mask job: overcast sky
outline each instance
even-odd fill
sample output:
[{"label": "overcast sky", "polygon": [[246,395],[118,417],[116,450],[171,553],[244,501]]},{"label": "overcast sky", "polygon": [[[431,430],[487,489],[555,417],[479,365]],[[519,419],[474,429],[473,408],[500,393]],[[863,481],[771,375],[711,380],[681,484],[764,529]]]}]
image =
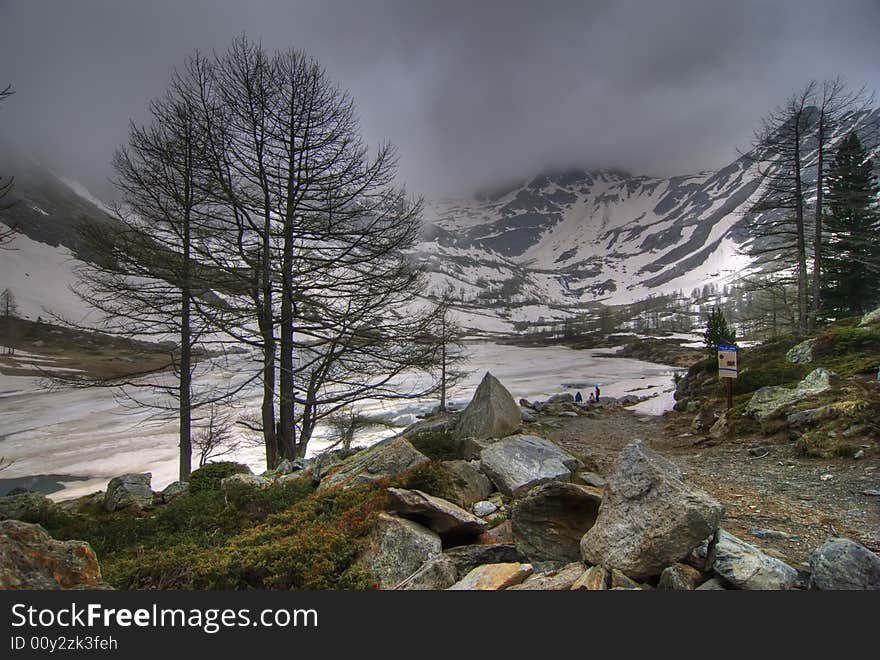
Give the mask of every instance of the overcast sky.
[{"label": "overcast sky", "polygon": [[163,92],[172,71],[195,50],[222,50],[241,31],[270,48],[300,47],[319,60],[333,79],[352,92],[368,141],[391,140],[399,149],[401,179],[412,192],[429,195],[462,194],[552,167],[621,167],[633,172],[666,176],[722,167],[748,145],[752,130],[765,112],[808,81],[840,74],[852,83],[880,89],[880,2],[845,0],[835,2],[696,0],[691,1],[433,0],[216,0],[0,0],[3,34],[0,40],[0,83],[10,82],[17,92],[0,110],[0,131],[29,148],[61,174],[76,177],[105,195],[112,149],[125,140],[129,119],[144,120],[147,101]]}]

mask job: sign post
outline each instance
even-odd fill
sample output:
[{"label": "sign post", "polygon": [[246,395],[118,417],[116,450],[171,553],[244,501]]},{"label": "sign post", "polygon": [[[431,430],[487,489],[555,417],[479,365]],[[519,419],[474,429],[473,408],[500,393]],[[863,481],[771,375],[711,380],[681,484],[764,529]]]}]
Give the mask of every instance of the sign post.
[{"label": "sign post", "polygon": [[732,407],[733,383],[732,379],[736,379],[738,374],[737,353],[737,347],[734,345],[722,343],[718,345],[718,357],[719,379],[726,379],[727,395],[727,408],[729,411]]}]

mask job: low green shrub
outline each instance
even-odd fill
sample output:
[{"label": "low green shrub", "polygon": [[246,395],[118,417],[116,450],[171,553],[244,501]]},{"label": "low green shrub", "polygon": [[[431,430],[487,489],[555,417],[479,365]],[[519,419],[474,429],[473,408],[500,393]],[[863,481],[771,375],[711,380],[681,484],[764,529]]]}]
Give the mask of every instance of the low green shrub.
[{"label": "low green shrub", "polygon": [[419,451],[429,458],[436,461],[462,459],[463,457],[461,444],[451,433],[443,431],[426,431],[416,434],[408,440]]},{"label": "low green shrub", "polygon": [[245,465],[236,462],[222,461],[224,462],[209,463],[199,468],[191,473],[189,481],[189,493],[195,493],[206,491],[215,491],[220,489],[220,482],[225,478],[237,474],[245,474],[250,473],[250,469]]}]

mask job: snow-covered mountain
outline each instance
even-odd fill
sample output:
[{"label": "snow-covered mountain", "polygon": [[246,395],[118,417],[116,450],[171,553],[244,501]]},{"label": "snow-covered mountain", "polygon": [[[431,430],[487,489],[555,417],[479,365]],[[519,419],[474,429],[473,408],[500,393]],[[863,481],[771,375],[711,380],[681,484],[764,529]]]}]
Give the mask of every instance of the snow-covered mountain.
[{"label": "snow-covered mountain", "polygon": [[[658,294],[732,282],[753,265],[745,249],[753,239],[748,212],[764,193],[754,154],[750,152],[717,171],[667,178],[640,176],[617,170],[577,170],[546,172],[501,189],[458,200],[427,201],[425,211],[425,231],[412,256],[429,269],[432,293],[451,290],[464,326],[494,332],[511,332],[523,326],[595,310],[599,305],[626,305]],[[0,251],[0,289],[12,287],[25,315],[34,318],[44,309],[71,316],[79,302],[68,289],[76,263],[89,256],[83,253],[75,230],[80,217],[110,220],[105,208],[77,183],[61,179],[0,140],[0,175],[16,175],[12,209],[0,210],[0,223],[19,226],[24,235],[16,238],[13,251]],[[857,114],[838,128],[834,141],[855,130],[874,145],[880,132],[880,109]],[[814,156],[808,140],[805,157],[808,164]]]},{"label": "snow-covered mountain", "polygon": [[[429,266],[435,291],[448,289],[473,313],[488,306],[510,321],[567,316],[596,304],[627,304],[658,294],[734,281],[752,262],[744,249],[753,238],[747,214],[764,192],[754,153],[747,153],[718,171],[666,178],[639,176],[612,170],[544,172],[527,181],[467,199],[448,200],[426,204],[428,226],[416,254]],[[880,127],[880,110],[858,114],[836,131],[835,141],[853,130]],[[805,163],[811,163],[813,147],[807,144]],[[808,169],[806,178],[816,175]]]},{"label": "snow-covered mountain", "polygon": [[14,178],[14,187],[0,205],[0,230],[13,226],[19,231],[10,243],[0,246],[0,291],[8,288],[13,292],[19,316],[33,320],[42,317],[48,320],[54,315],[79,321],[86,312],[80,299],[69,288],[75,280],[75,268],[86,257],[77,230],[78,223],[83,219],[112,222],[106,210],[81,184],[61,178],[8,142],[0,140],[0,176]]}]

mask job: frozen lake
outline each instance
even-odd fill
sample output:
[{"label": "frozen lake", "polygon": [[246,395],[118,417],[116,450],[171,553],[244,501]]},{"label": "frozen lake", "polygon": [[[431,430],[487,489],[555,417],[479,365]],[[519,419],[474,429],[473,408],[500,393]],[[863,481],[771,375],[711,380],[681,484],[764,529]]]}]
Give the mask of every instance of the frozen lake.
[{"label": "frozen lake", "polygon": [[[154,411],[133,409],[130,402],[123,404],[111,390],[105,388],[42,390],[33,378],[0,377],[0,456],[15,463],[0,474],[0,494],[18,484],[53,491],[52,498],[65,499],[103,489],[110,478],[129,472],[153,472],[153,490],[158,490],[177,478],[177,429],[175,420],[157,419]],[[621,396],[628,393],[654,397],[632,408],[640,414],[657,415],[671,409],[674,368],[630,359],[599,357],[592,351],[556,347],[526,348],[479,342],[467,345],[472,357],[464,368],[471,374],[452,391],[450,401],[465,405],[488,369],[510,390],[514,398],[542,399],[559,392],[582,389],[584,396],[598,383],[604,396]],[[436,398],[398,403],[364,401],[359,410],[368,415],[380,415],[402,425],[415,421],[415,415],[437,405]],[[230,458],[247,463],[257,473],[265,469],[263,448],[256,446],[243,448]],[[319,452],[329,444],[325,429],[319,429],[310,444],[309,453]],[[259,385],[246,392],[240,406],[259,408]],[[358,435],[355,444],[369,444],[394,431],[384,430]],[[143,398],[157,397],[143,392]],[[26,478],[40,476],[39,482]]]}]

